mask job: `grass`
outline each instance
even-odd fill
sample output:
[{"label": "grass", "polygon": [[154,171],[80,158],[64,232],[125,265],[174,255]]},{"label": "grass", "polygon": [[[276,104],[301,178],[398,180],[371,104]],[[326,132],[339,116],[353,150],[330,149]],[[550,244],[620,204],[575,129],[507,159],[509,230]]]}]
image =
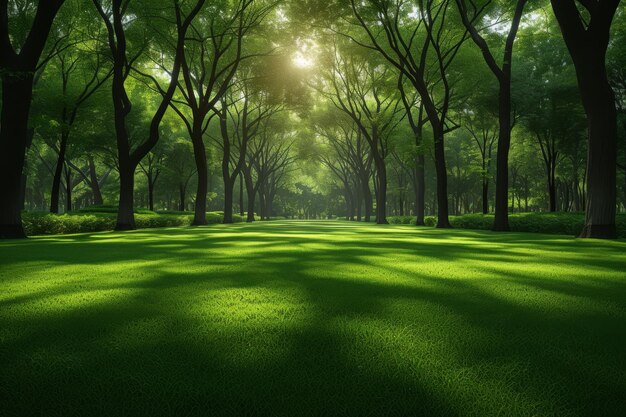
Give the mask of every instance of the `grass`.
[{"label": "grass", "polygon": [[339,222],[277,222],[265,224],[146,230],[123,234],[113,233],[41,237],[19,242],[0,241],[0,416],[34,415],[161,415],[194,416],[416,415],[593,416],[622,415],[626,401],[626,242],[603,242],[533,234],[496,234],[484,231],[419,229],[409,226],[380,227]]}]

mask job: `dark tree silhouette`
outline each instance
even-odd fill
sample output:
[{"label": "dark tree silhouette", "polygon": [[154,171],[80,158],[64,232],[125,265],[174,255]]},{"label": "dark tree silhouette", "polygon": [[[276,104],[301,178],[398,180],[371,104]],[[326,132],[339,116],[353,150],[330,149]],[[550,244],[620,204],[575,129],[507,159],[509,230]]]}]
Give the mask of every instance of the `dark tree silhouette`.
[{"label": "dark tree silhouette", "polygon": [[[587,198],[585,226],[580,237],[593,238],[613,238],[617,237],[616,224],[617,114],[614,93],[608,79],[606,63],[606,55],[610,38],[610,29],[620,0],[551,0],[552,6],[575,66],[580,91],[588,122]],[[578,6],[585,10],[584,15]]]},{"label": "dark tree silhouette", "polygon": [[22,172],[24,167],[25,153],[31,137],[28,128],[28,121],[32,98],[34,77],[47,41],[54,19],[65,0],[49,0],[39,2],[29,34],[22,45],[13,45],[9,27],[9,19],[8,0],[0,0],[0,75],[2,79],[2,107],[0,119],[0,238],[24,238],[25,234],[22,226],[21,211],[23,204],[22,181]]}]

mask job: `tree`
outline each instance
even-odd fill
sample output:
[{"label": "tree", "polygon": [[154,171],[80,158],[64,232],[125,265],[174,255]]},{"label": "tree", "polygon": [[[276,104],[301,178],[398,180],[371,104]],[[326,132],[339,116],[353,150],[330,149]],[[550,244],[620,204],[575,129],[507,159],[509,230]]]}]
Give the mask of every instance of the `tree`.
[{"label": "tree", "polygon": [[[484,12],[492,2],[491,0],[483,1],[481,6],[476,0],[456,0],[463,22],[475,44],[479,47],[488,66],[498,80],[499,88],[499,132],[497,156],[497,165],[496,186],[494,231],[509,231],[508,216],[508,180],[509,170],[508,163],[511,139],[511,131],[513,127],[511,96],[513,50],[514,44],[527,0],[516,0],[515,8],[506,40],[502,62],[500,65],[485,38],[477,27],[475,22],[485,20]],[[471,9],[471,15],[468,9],[468,2]]]},{"label": "tree", "polygon": [[208,181],[207,153],[203,138],[211,119],[209,115],[225,94],[242,61],[248,58],[244,53],[244,39],[255,26],[260,22],[270,9],[266,7],[253,8],[253,0],[238,0],[224,10],[224,4],[219,3],[211,4],[205,12],[213,17],[209,19],[200,19],[192,25],[192,33],[187,38],[182,63],[182,77],[177,82],[177,87],[182,99],[177,99],[170,104],[186,126],[193,144],[198,177],[195,207],[194,225],[207,225],[206,216]]},{"label": "tree", "polygon": [[[381,224],[387,224],[386,212],[387,198],[387,169],[385,161],[389,153],[391,135],[401,120],[398,116],[401,100],[398,96],[392,76],[388,68],[369,62],[357,62],[356,57],[343,57],[336,48],[333,52],[333,64],[332,68],[327,76],[330,92],[325,94],[332,104],[351,119],[369,145],[375,168],[376,214],[376,223]],[[318,90],[322,92],[321,86]]]},{"label": "tree", "polygon": [[607,75],[606,55],[609,44],[611,25],[620,0],[601,0],[597,1],[579,0],[551,0],[551,4],[575,67],[583,105],[587,116],[588,126],[587,193],[585,226],[580,236],[586,238],[616,238],[616,184],[617,142],[617,116],[615,96]]},{"label": "tree", "polygon": [[366,34],[367,41],[362,41],[350,36],[357,43],[366,48],[377,52],[406,77],[419,95],[433,132],[437,181],[438,228],[449,228],[447,173],[445,158],[445,135],[459,126],[449,124],[449,115],[452,97],[451,67],[461,47],[467,38],[467,34],[459,30],[450,18],[449,12],[451,1],[419,0],[416,8],[411,8],[407,2],[401,0],[381,1],[372,0],[361,2],[350,0],[351,9],[360,26]]},{"label": "tree", "polygon": [[110,9],[105,9],[101,0],[92,0],[107,28],[109,47],[111,51],[113,63],[113,74],[112,91],[120,181],[120,194],[116,230],[135,230],[134,211],[134,176],[138,165],[157,143],[160,135],[160,124],[170,104],[176,89],[184,54],[186,33],[189,27],[204,5],[205,0],[198,0],[185,18],[178,0],[173,0],[176,25],[176,44],[169,84],[156,111],[151,119],[148,137],[133,149],[130,139],[127,123],[127,118],[130,113],[132,106],[126,87],[126,82],[133,69],[133,65],[140,56],[141,51],[133,56],[129,56],[127,37],[127,24],[130,0],[112,0]]},{"label": "tree", "polygon": [[49,0],[40,2],[36,5],[27,3],[28,12],[35,12],[31,26],[26,37],[20,45],[14,45],[15,35],[9,22],[12,17],[8,0],[0,0],[0,75],[2,79],[2,108],[0,118],[0,188],[0,238],[25,238],[21,217],[21,211],[23,203],[22,178],[26,149],[30,141],[28,122],[32,97],[34,77],[39,65],[54,19],[65,0]]}]

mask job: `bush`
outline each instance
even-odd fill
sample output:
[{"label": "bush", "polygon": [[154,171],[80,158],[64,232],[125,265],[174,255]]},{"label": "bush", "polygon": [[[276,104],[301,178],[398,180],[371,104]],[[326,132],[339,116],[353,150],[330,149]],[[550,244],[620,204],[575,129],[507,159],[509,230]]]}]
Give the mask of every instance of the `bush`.
[{"label": "bush", "polygon": [[[22,214],[24,228],[28,236],[85,233],[110,231],[115,228],[117,213],[116,207],[114,212],[74,212],[61,215],[39,212],[26,212]],[[137,229],[152,228],[181,227],[191,226],[193,220],[193,213],[176,214],[174,211],[167,214],[159,214],[146,210],[139,210],[140,213],[134,215]],[[207,220],[209,224],[221,224],[223,220],[223,212],[207,212]],[[234,214],[232,220],[236,223],[246,221],[240,215]]]},{"label": "bush", "polygon": [[64,215],[59,215],[44,213],[24,213],[22,217],[25,230],[28,236],[29,235],[71,234],[75,233],[109,231],[114,229],[116,221],[116,216],[104,214]]},{"label": "bush", "polygon": [[[72,213],[102,213],[117,214],[118,210],[118,206],[108,205],[99,205],[97,206],[92,206],[81,209]],[[136,214],[153,214],[151,215],[158,214],[153,211],[145,209],[135,209],[134,212]]]},{"label": "bush", "polygon": [[[585,217],[584,213],[520,213],[509,215],[509,223],[512,232],[522,232],[552,234],[558,234],[578,236],[584,227]],[[494,215],[471,214],[460,216],[450,216],[451,225],[455,228],[489,230],[493,227]],[[621,238],[626,238],[626,215],[618,215],[617,220],[618,236]],[[437,218],[433,216],[429,216],[425,218],[426,226],[436,227]]]},{"label": "bush", "polygon": [[389,216],[387,219],[390,224],[402,224],[407,225],[411,224],[415,225],[416,223],[416,219],[412,216]]}]

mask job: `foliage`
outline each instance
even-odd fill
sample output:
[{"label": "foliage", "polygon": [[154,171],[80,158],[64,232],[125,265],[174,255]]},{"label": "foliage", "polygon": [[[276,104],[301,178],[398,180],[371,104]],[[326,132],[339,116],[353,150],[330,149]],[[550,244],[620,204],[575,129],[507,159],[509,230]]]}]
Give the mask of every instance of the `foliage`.
[{"label": "foliage", "polygon": [[[72,213],[61,215],[31,212],[23,214],[24,228],[30,236],[44,235],[53,235],[100,232],[114,230],[116,220],[116,211],[107,211],[110,208],[100,208],[105,211],[88,211],[83,213]],[[145,210],[139,210],[135,216],[137,229],[183,227],[190,226],[193,220],[193,213],[177,213],[159,214]],[[207,212],[207,220],[209,224],[218,224],[223,221],[223,212]],[[238,215],[233,215],[234,222],[243,222],[245,219]]]}]

